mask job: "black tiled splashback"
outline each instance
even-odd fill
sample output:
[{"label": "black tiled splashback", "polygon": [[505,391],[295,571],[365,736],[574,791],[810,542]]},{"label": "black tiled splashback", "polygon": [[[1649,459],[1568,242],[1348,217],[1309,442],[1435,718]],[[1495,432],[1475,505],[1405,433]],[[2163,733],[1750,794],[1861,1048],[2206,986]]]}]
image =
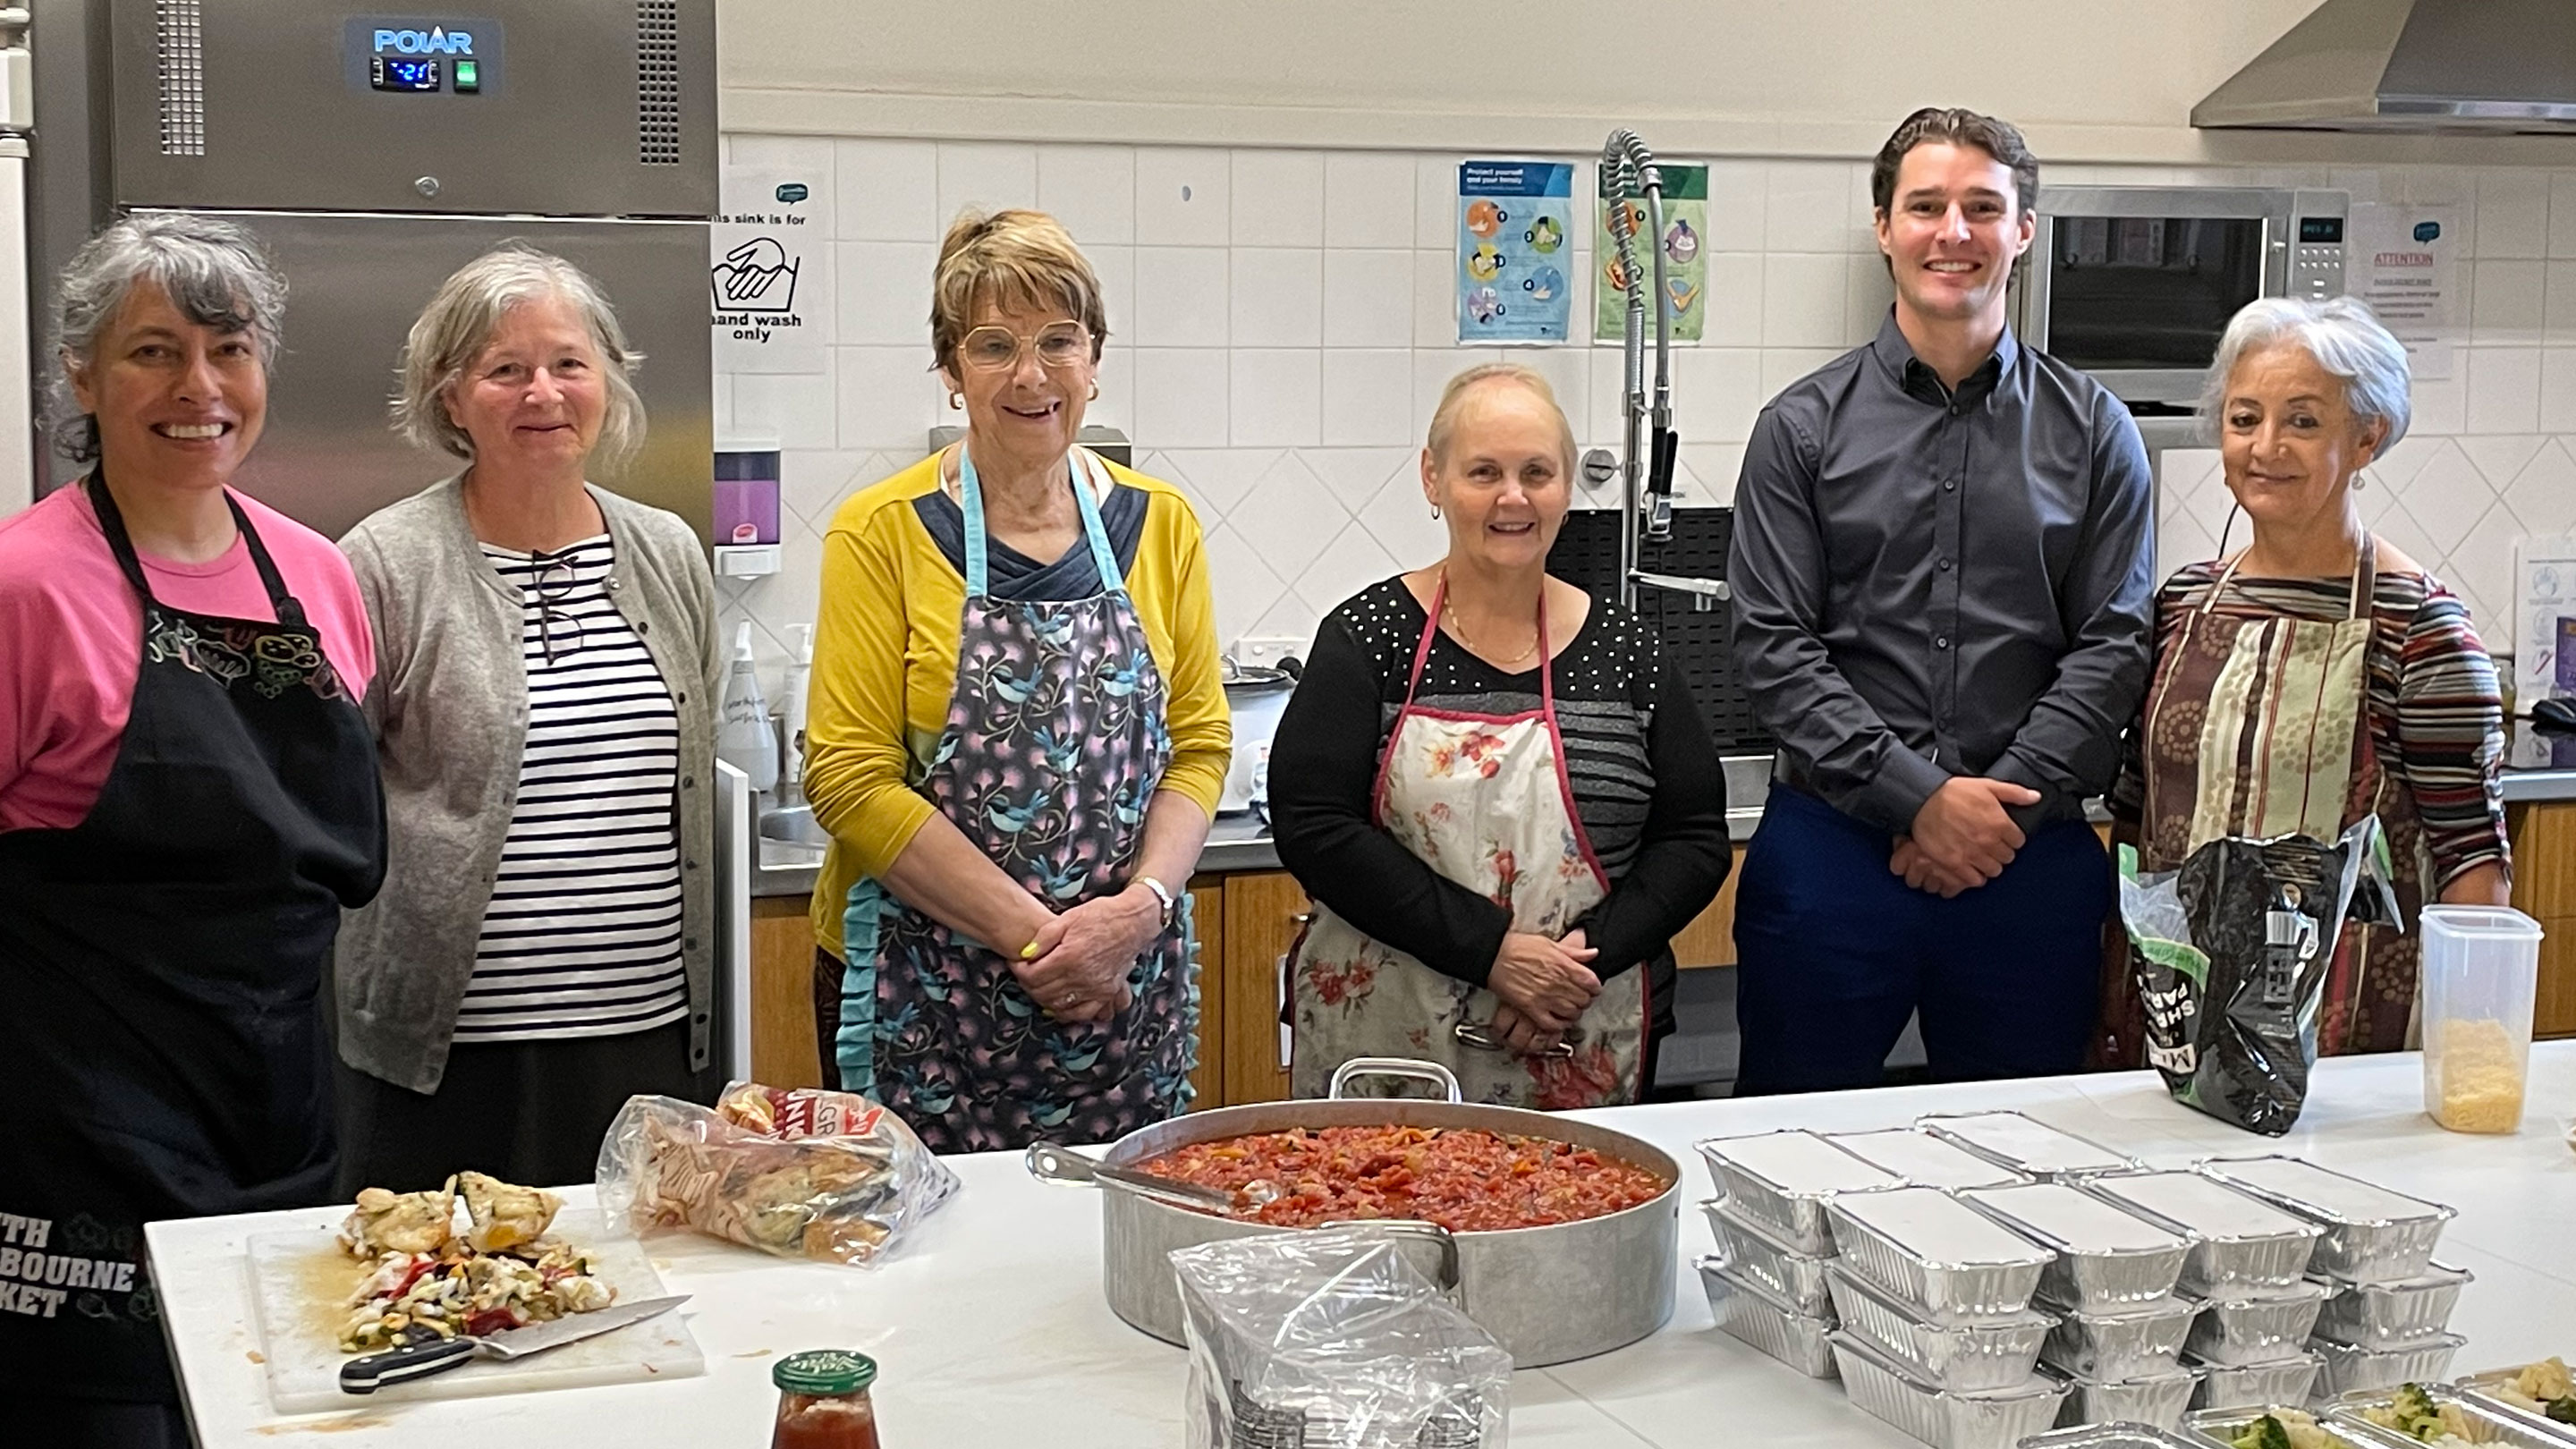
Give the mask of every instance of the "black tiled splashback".
[{"label": "black tiled splashback", "polygon": [[[1727,640],[1732,607],[1721,600],[1703,612],[1693,608],[1694,596],[1658,589],[1642,589],[1638,601],[1639,612],[1658,629],[1667,661],[1679,668],[1720,751],[1732,754],[1769,752],[1774,738],[1761,726],[1738,679]],[[1549,557],[1548,571],[1599,598],[1616,599],[1622,511],[1607,509],[1570,511]],[[1639,567],[1648,572],[1687,577],[1725,578],[1732,527],[1731,508],[1675,508],[1670,539],[1643,544]]]}]

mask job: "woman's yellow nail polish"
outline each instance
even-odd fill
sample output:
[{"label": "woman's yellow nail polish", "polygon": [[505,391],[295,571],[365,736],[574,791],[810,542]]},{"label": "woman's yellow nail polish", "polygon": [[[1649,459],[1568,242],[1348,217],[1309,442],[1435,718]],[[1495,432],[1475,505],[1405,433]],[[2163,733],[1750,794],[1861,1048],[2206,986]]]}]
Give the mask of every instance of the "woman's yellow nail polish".
[{"label": "woman's yellow nail polish", "polygon": [[1025,945],[1019,956],[1024,960],[1033,959],[1039,954],[1037,943],[1033,941]]}]

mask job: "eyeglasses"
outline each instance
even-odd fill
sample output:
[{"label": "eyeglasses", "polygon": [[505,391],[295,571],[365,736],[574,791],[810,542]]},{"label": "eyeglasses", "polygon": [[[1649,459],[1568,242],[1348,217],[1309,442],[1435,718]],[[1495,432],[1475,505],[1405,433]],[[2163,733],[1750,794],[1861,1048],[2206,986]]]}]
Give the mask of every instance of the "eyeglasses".
[{"label": "eyeglasses", "polygon": [[[528,591],[538,610],[542,646],[550,666],[578,651],[585,639],[582,619],[563,608],[579,580],[574,568],[578,549],[560,555],[532,554],[538,568]],[[567,640],[558,651],[556,633],[559,627],[568,631]]]},{"label": "eyeglasses", "polygon": [[[1024,338],[1005,326],[987,325],[974,328],[958,344],[957,355],[964,367],[978,371],[999,371],[1016,367],[1022,353]],[[1042,366],[1052,369],[1072,368],[1090,359],[1092,337],[1080,322],[1068,320],[1047,324],[1030,341]]]}]

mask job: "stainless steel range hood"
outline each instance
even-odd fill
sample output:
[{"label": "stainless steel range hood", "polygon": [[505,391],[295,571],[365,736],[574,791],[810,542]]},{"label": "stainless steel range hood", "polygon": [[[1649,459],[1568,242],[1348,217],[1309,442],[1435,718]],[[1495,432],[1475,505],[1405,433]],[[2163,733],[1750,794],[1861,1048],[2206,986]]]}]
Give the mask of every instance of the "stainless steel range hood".
[{"label": "stainless steel range hood", "polygon": [[2193,109],[2191,123],[2202,128],[2282,128],[2363,131],[2458,130],[2576,134],[2576,4],[2568,0],[2328,0]]}]

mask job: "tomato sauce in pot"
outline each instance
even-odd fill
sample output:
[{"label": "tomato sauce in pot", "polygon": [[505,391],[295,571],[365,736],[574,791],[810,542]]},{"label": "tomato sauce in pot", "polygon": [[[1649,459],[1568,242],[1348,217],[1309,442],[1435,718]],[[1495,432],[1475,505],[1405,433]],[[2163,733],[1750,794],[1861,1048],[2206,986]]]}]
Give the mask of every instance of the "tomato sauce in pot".
[{"label": "tomato sauce in pot", "polygon": [[1421,1219],[1454,1232],[1492,1231],[1545,1226],[1605,1216],[1656,1199],[1671,1186],[1670,1179],[1636,1164],[1570,1143],[1481,1130],[1369,1125],[1261,1133],[1187,1145],[1137,1164],[1140,1170],[1177,1181],[1235,1192],[1239,1219],[1293,1229],[1349,1219]]}]

